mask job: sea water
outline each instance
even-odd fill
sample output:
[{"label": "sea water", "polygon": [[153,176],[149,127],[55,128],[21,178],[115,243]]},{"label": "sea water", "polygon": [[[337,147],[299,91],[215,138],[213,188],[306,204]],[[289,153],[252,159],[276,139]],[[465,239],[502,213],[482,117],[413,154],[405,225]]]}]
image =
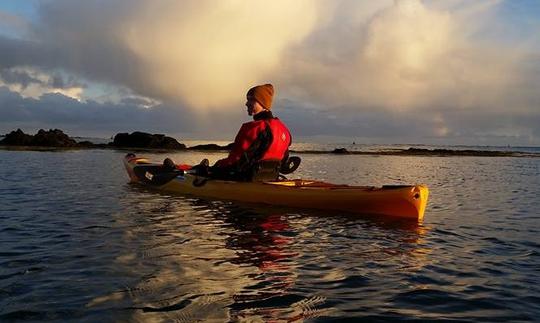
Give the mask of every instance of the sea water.
[{"label": "sea water", "polygon": [[[540,158],[387,156],[302,154],[302,165],[292,178],[298,177],[361,185],[409,184],[422,183],[429,186],[431,194],[423,223],[356,216],[339,213],[252,205],[233,202],[164,194],[130,184],[121,161],[126,151],[92,150],[30,151],[0,151],[0,320],[102,321],[289,321],[396,320],[536,321],[540,314]],[[168,156],[181,163],[197,163],[206,156],[212,162],[226,155],[222,152],[207,153],[190,151],[171,154],[145,154],[159,162]]]}]

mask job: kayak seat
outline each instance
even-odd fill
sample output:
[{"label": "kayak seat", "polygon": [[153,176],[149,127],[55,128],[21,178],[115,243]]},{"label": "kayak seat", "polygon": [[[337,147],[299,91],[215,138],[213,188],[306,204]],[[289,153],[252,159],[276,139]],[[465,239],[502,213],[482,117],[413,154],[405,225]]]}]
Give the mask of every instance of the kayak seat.
[{"label": "kayak seat", "polygon": [[299,166],[301,162],[301,161],[300,157],[294,156],[288,157],[287,155],[287,158],[282,161],[280,167],[279,172],[283,174],[289,174],[295,171]]},{"label": "kayak seat", "polygon": [[300,157],[292,156],[282,160],[265,160],[257,162],[251,170],[251,172],[248,177],[248,180],[257,182],[266,181],[272,181],[279,180],[280,174],[289,174],[295,171],[299,166],[301,161]]},{"label": "kayak seat", "polygon": [[163,162],[163,168],[170,171],[176,170],[176,166],[175,162],[171,159],[170,158],[166,158]]},{"label": "kayak seat", "polygon": [[[264,160],[251,163],[245,163],[245,167],[223,168],[210,167],[209,172],[205,173],[196,172],[200,176],[209,177],[213,179],[238,181],[245,182],[258,182],[275,181],[284,176],[280,174],[289,174],[295,171],[298,167],[300,165],[301,159],[295,156],[291,157],[287,157],[282,160]],[[193,167],[195,170],[198,166]]]},{"label": "kayak seat", "polygon": [[258,162],[251,168],[251,172],[248,175],[248,180],[256,182],[273,181],[277,180],[279,176],[281,165],[281,160],[264,160]]}]

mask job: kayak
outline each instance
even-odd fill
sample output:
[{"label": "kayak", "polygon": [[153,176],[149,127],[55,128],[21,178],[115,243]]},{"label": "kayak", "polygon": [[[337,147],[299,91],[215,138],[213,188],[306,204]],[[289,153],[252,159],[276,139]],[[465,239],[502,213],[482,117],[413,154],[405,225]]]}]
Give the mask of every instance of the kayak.
[{"label": "kayak", "polygon": [[[133,154],[128,154],[124,159],[124,164],[131,181],[166,192],[203,197],[289,207],[337,211],[357,214],[381,216],[390,216],[415,220],[419,221],[423,219],[428,199],[429,191],[425,185],[389,185],[380,187],[366,186],[357,186],[333,184],[315,180],[296,179],[261,182],[242,182],[210,179],[195,175],[181,169],[172,170],[159,163],[154,163],[145,158],[138,157]],[[190,166],[183,165],[187,170]]]}]

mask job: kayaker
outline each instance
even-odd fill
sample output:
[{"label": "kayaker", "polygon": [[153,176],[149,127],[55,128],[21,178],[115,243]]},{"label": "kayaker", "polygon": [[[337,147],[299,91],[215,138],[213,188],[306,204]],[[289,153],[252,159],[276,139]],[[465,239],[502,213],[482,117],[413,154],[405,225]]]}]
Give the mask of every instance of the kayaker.
[{"label": "kayaker", "polygon": [[[259,170],[272,172],[273,169],[276,169],[275,177],[277,178],[281,161],[288,157],[288,149],[291,143],[291,135],[289,130],[285,124],[279,119],[274,116],[271,110],[274,92],[274,88],[272,84],[266,84],[253,87],[246,94],[246,105],[248,115],[253,117],[253,121],[245,123],[240,128],[228,157],[217,161],[209,170],[211,177],[215,178],[237,180],[252,180],[253,172]],[[260,169],[265,167],[269,169]],[[270,173],[270,177],[274,176]]]}]

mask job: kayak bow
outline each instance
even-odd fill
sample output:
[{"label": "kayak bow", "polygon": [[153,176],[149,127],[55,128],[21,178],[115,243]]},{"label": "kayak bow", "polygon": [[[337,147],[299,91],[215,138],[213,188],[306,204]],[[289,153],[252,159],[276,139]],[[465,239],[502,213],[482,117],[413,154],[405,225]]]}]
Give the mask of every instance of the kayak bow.
[{"label": "kayak bow", "polygon": [[180,170],[171,170],[158,163],[152,163],[147,159],[128,154],[124,159],[124,164],[130,178],[131,182],[138,183],[164,191],[210,198],[214,198],[292,207],[340,211],[359,214],[392,216],[422,221],[426,208],[429,192],[425,185],[397,185],[377,187],[340,185],[313,180],[305,180],[301,179],[264,182],[241,182],[218,180],[211,179],[207,181],[200,177]]}]

